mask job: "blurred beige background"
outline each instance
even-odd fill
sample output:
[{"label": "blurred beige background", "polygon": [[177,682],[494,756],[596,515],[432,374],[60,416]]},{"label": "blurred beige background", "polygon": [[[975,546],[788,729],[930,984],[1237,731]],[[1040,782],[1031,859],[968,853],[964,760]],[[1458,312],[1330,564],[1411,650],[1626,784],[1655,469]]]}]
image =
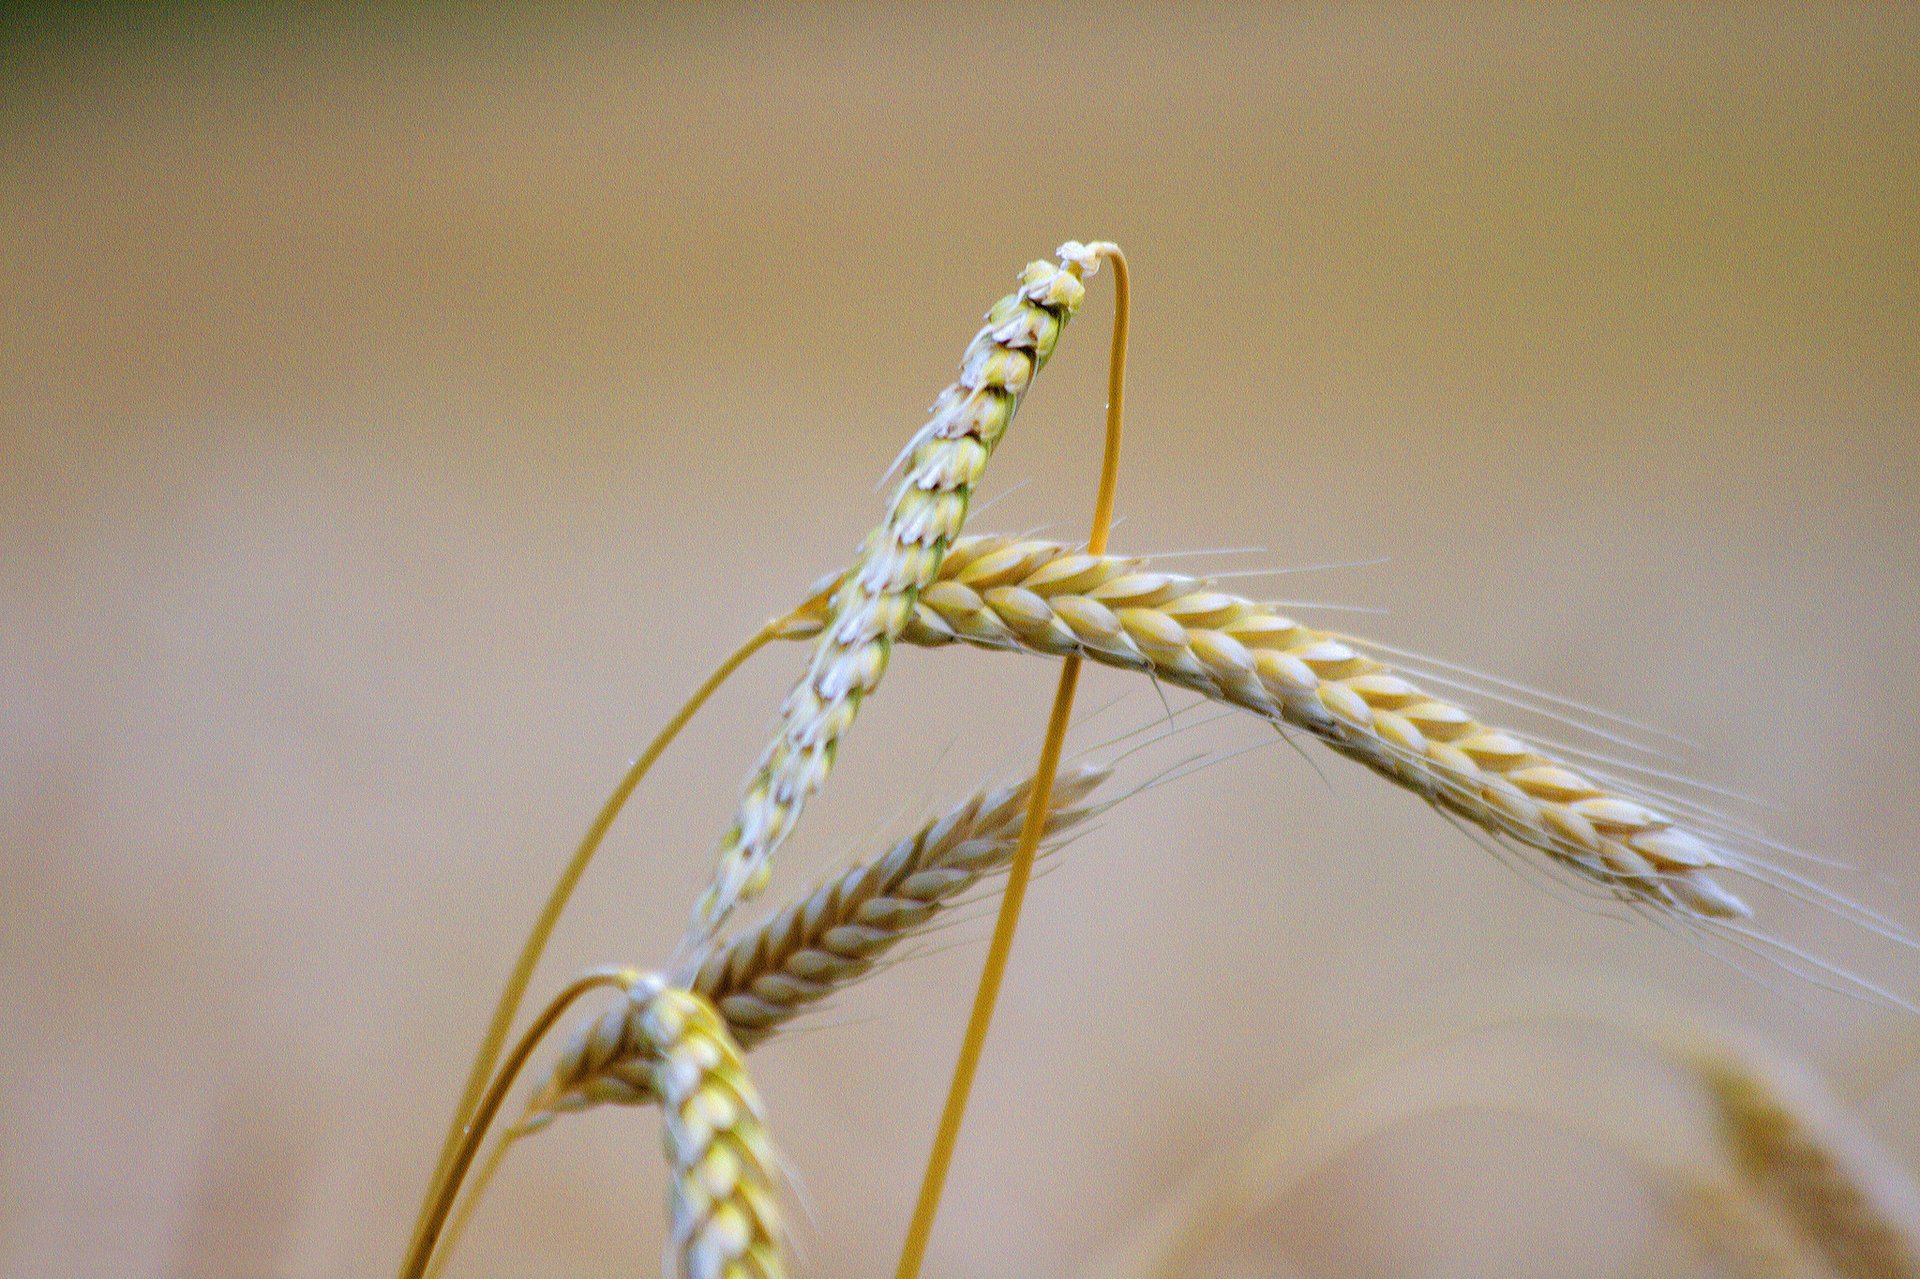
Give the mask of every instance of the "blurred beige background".
[{"label": "blurred beige background", "polygon": [[[625,762],[719,654],[851,549],[880,507],[872,486],[1019,265],[1069,237],[1115,237],[1133,258],[1137,316],[1119,549],[1265,548],[1190,564],[1239,568],[1390,556],[1388,564],[1243,586],[1391,610],[1326,619],[1650,720],[1698,741],[1690,769],[1778,802],[1769,829],[1860,869],[1833,882],[1919,926],[1920,637],[1920,16],[1911,5],[1767,9],[1190,8],[1097,19],[1077,8],[867,9],[147,20],[38,19],[5,39],[0,105],[0,1273],[359,1276],[390,1267],[495,985],[548,880]],[[1672,935],[1589,912],[1502,867],[1412,800],[1319,751],[1327,782],[1285,748],[1260,750],[1134,800],[1036,887],[928,1271],[944,1276],[1066,1274],[1255,1115],[1414,1019],[1514,979],[1581,994],[1591,977],[1716,1010],[1821,1065],[1854,1072],[1915,1020],[1784,975],[1754,983]],[[1451,1114],[1370,1141],[1224,1247],[1219,1273],[1270,1270],[1284,1254],[1312,1275],[1622,1274],[1663,1243],[1633,1172],[1580,1140],[1523,1123]],[[978,918],[754,1059],[781,1138],[805,1181],[807,1273],[874,1274],[890,1269],[987,928]],[[968,790],[1040,732],[1051,668],[996,655],[903,653],[782,865],[781,893]],[[623,821],[560,935],[543,988],[586,963],[663,958],[800,652],[758,660],[674,750]],[[508,1166],[456,1274],[647,1274],[659,1255],[662,1182],[651,1115],[607,1112],[563,1123]],[[1082,526],[1095,470],[1110,285],[1102,280],[996,461],[979,529]],[[1914,956],[1769,895],[1769,926],[1916,999]],[[1907,1069],[1862,1105],[1890,1149],[1920,1163],[1920,1073]],[[1159,703],[1138,689],[1081,740],[1152,723]],[[1159,762],[1259,740],[1226,724],[1165,748]],[[1084,693],[1090,711],[1129,687],[1105,672]]]}]

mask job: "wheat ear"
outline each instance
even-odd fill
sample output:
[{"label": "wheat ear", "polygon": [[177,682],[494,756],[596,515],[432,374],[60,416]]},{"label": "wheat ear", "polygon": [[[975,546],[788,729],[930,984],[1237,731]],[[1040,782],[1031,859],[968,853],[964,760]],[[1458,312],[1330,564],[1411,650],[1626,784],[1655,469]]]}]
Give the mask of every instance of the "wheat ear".
[{"label": "wheat ear", "polygon": [[1843,1279],[1920,1279],[1920,1186],[1853,1127],[1813,1083],[1751,1054],[1717,1046],[1699,1046],[1682,1053],[1712,1102],[1722,1141],[1742,1175],[1777,1207]]},{"label": "wheat ear", "polygon": [[1059,249],[1059,264],[1036,260],[1025,269],[1014,292],[996,302],[963,357],[958,379],[937,398],[928,421],[904,452],[905,466],[883,521],[867,538],[829,603],[807,670],[782,706],[780,726],[743,789],[735,819],[721,842],[711,883],[696,900],[687,940],[690,952],[715,935],[734,906],[763,889],[774,853],[795,824],[809,796],[821,786],[864,697],[879,685],[893,643],[911,617],[919,592],[936,577],[949,545],[962,529],[972,492],[1026,392],[1086,294],[1081,279],[1097,270],[1100,258],[1085,246],[1072,241]]},{"label": "wheat ear", "polygon": [[1215,590],[1205,580],[1154,571],[1143,560],[1091,554],[1050,542],[980,535],[960,539],[946,557],[939,579],[922,592],[900,638],[924,646],[968,643],[982,648],[1074,656],[1145,674],[1306,732],[1427,800],[1503,838],[1536,849],[1616,894],[1699,919],[1745,918],[1749,909],[1707,873],[1741,863],[1650,807],[1602,786],[1506,732],[1485,725],[1459,706],[1429,694],[1340,638],[1300,625],[1271,606]]},{"label": "wheat ear", "polygon": [[[631,1033],[652,1095],[660,1100],[663,1119],[663,1145],[671,1171],[668,1195],[669,1256],[682,1279],[777,1279],[785,1274],[782,1219],[778,1205],[779,1161],[768,1134],[761,1101],[747,1074],[739,1049],[714,1006],[697,993],[673,987],[656,975],[634,986],[620,1024]],[[523,1122],[512,1135],[523,1134],[529,1126]]]},{"label": "wheat ear", "polygon": [[[927,928],[985,877],[1005,869],[1014,853],[1033,782],[1027,781],[977,793],[872,860],[851,867],[718,948],[695,973],[690,988],[718,1009],[736,1043],[753,1049],[814,1004],[862,979],[896,946]],[[645,1104],[655,1100],[649,1043],[639,1022],[645,1005],[630,1000],[608,1010],[573,1034],[536,1090],[524,1127],[539,1127],[558,1113],[602,1103]],[[1053,791],[1044,833],[1059,837],[1095,812],[1087,797],[1111,775],[1107,768],[1085,764],[1063,771]]]}]

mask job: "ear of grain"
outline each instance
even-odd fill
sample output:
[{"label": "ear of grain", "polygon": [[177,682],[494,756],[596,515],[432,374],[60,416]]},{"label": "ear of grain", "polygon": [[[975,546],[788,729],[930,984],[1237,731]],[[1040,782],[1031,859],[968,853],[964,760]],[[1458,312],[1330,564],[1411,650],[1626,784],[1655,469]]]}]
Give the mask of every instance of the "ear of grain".
[{"label": "ear of grain", "polygon": [[747,1074],[741,1055],[717,1010],[704,997],[654,979],[634,989],[621,1018],[622,1031],[631,1036],[631,1067],[646,1078],[651,1095],[661,1102],[663,1147],[671,1170],[668,1200],[669,1260],[683,1279],[777,1279],[786,1274],[777,1157],[768,1134],[761,1102]]},{"label": "ear of grain", "polygon": [[1739,864],[1732,856],[1648,805],[1583,775],[1511,734],[1486,725],[1461,707],[1427,692],[1343,640],[1301,625],[1270,606],[1215,590],[1204,580],[1156,571],[1140,560],[1089,554],[1050,542],[968,536],[951,549],[936,580],[921,593],[900,638],[929,647],[962,642],[987,649],[1069,655],[1145,674],[1308,733],[1394,782],[1504,840],[1536,850],[1621,898],[1701,921],[1745,918],[1748,907],[1716,882],[1710,871]]},{"label": "ear of grain", "polygon": [[[719,1010],[733,1039],[748,1049],[758,1045],[814,1004],[862,979],[898,945],[926,929],[986,876],[1005,870],[1017,843],[1032,782],[980,791],[873,860],[856,864],[716,950],[692,977],[691,989]],[[531,1121],[536,1127],[556,1114],[605,1102],[644,1104],[655,1100],[648,1042],[638,1023],[643,1005],[630,1001],[603,1014],[574,1034],[535,1093]],[[1082,765],[1064,770],[1055,783],[1045,834],[1055,839],[1094,813],[1087,798],[1111,774],[1104,767]]]},{"label": "ear of grain", "polygon": [[1812,1081],[1750,1054],[1716,1046],[1691,1049],[1685,1056],[1713,1104],[1722,1141],[1744,1179],[1765,1196],[1842,1279],[1920,1279],[1920,1186],[1840,1112]]},{"label": "ear of grain", "polygon": [[734,906],[764,888],[771,857],[794,826],[809,796],[822,785],[863,698],[879,685],[892,645],[912,616],[919,592],[936,577],[949,545],[960,532],[972,493],[1029,386],[1085,295],[1081,278],[1097,269],[1099,259],[1084,246],[1072,241],[1060,249],[1060,264],[1037,261],[1025,268],[1018,289],[994,304],[962,360],[959,378],[936,399],[931,417],[905,452],[905,468],[882,523],[870,534],[832,596],[806,672],[782,706],[780,727],[744,787],[736,818],[721,842],[712,881],[696,902],[687,939],[690,951],[714,936]]}]

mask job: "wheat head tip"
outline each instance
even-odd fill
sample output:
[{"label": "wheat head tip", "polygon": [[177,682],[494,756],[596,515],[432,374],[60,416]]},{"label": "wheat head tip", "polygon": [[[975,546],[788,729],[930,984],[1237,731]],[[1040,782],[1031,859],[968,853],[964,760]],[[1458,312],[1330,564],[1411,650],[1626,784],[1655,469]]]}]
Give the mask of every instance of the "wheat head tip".
[{"label": "wheat head tip", "polygon": [[1059,262],[1035,261],[1021,272],[1016,290],[995,302],[962,358],[958,377],[934,402],[929,419],[903,452],[904,466],[882,521],[866,538],[830,600],[806,671],[782,705],[780,725],[745,784],[733,822],[721,841],[710,882],[697,898],[688,930],[687,949],[696,950],[714,936],[735,906],[764,890],[772,857],[798,820],[808,799],[824,782],[863,699],[877,687],[888,664],[890,648],[910,619],[920,591],[935,579],[949,546],[962,529],[972,494],[1033,379],[1050,357],[1062,331],[1085,297],[1082,277],[1098,268],[1098,247],[1074,241],[1062,246]]}]

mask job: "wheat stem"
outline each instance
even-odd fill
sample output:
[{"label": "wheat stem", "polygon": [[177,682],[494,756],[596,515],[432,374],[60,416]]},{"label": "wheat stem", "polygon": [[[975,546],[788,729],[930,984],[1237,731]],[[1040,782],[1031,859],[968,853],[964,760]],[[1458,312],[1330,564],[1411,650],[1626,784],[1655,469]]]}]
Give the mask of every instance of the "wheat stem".
[{"label": "wheat stem", "polygon": [[438,1279],[448,1265],[476,1211],[510,1150],[519,1140],[535,1129],[526,1127],[524,1117],[521,1122],[501,1132],[496,1138],[488,1155],[467,1181],[457,1206],[443,1229],[429,1265],[421,1279]]},{"label": "wheat stem", "polygon": [[821,601],[809,600],[791,613],[769,621],[716,667],[660,730],[631,765],[602,806],[554,884],[523,945],[502,990],[462,1092],[414,1226],[410,1251],[417,1247],[426,1227],[428,1206],[440,1192],[455,1151],[486,1086],[539,961],[563,911],[618,814],[655,763],[718,688],[755,653],[817,611]]},{"label": "wheat stem", "polygon": [[[1046,815],[1072,709],[1081,662],[1077,655],[1066,658],[1060,674],[1032,792],[966,1029],[896,1270],[896,1279],[918,1279],[1005,972]],[[1117,246],[1103,242],[1089,248],[1113,266],[1116,283],[1116,306],[1109,366],[1109,389],[1103,461],[1089,543],[1091,554],[1103,554],[1111,528],[1123,430],[1125,366],[1130,312],[1130,290],[1126,259]]]},{"label": "wheat stem", "polygon": [[596,970],[576,979],[562,990],[527,1028],[507,1056],[464,1127],[444,1176],[430,1197],[423,1215],[423,1224],[401,1268],[400,1279],[421,1279],[466,1171],[484,1139],[487,1130],[524,1065],[548,1030],[552,1028],[578,998],[594,990],[611,986],[630,990],[641,977],[634,969]]}]

